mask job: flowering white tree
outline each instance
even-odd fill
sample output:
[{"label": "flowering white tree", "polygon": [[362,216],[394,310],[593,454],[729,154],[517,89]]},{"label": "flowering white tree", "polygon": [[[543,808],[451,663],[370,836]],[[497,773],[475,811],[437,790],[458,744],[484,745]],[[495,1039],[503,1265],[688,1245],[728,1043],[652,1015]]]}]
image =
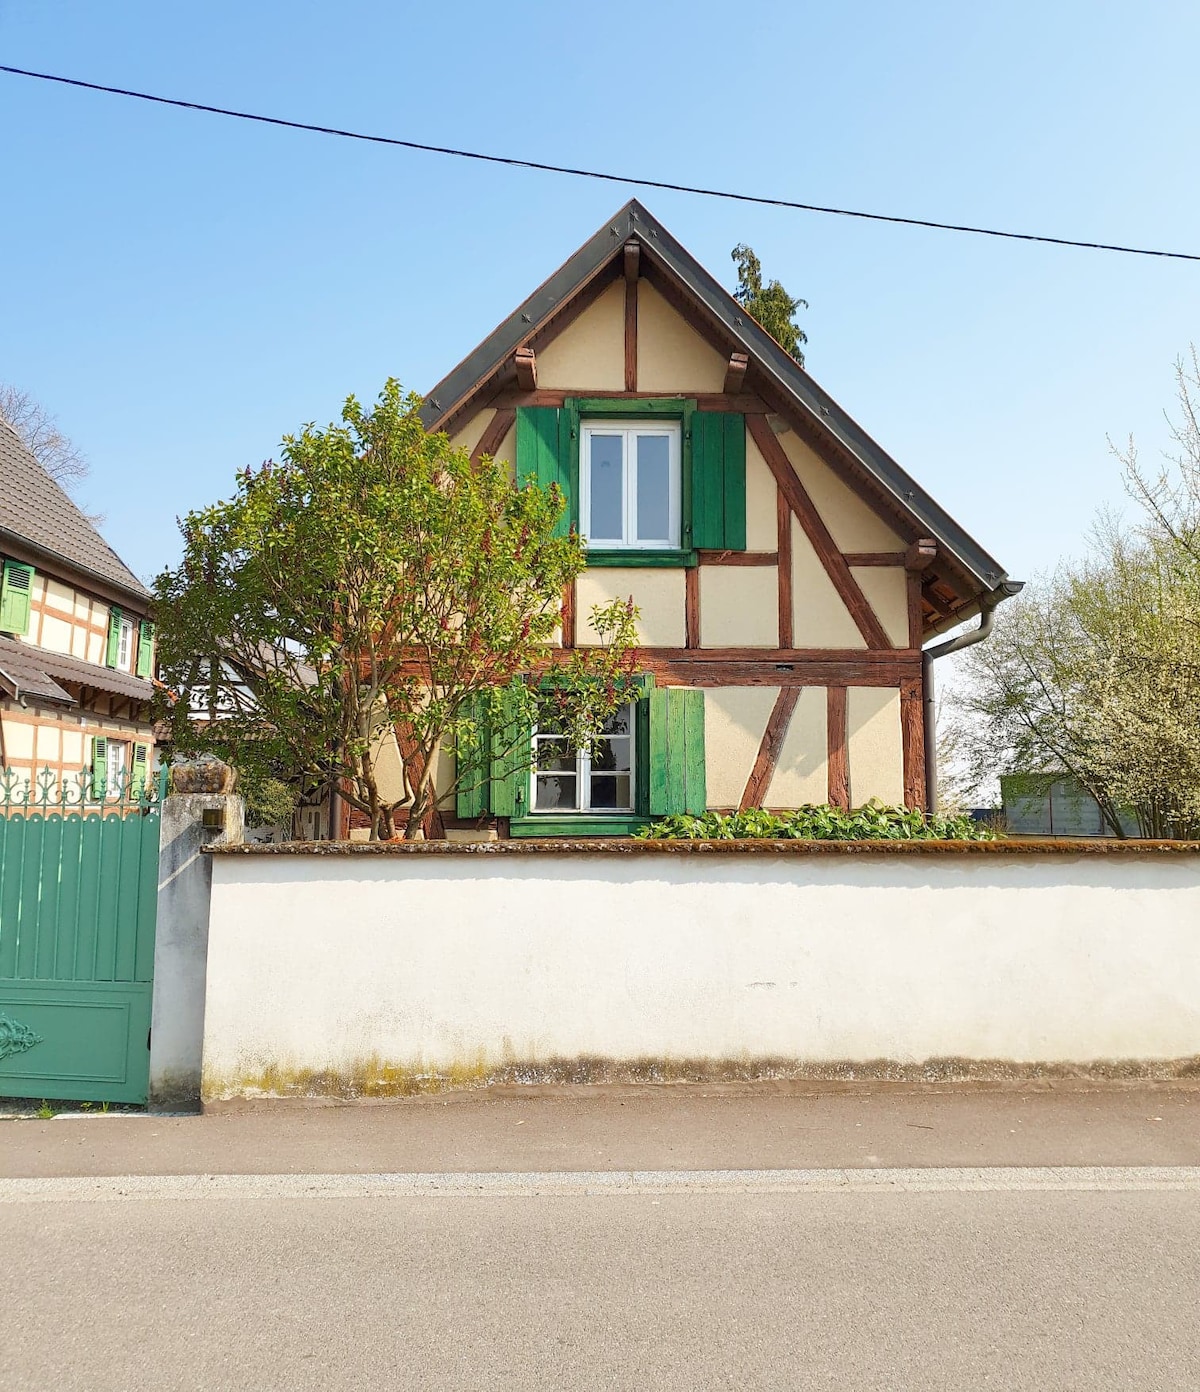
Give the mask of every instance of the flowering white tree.
[{"label": "flowering white tree", "polygon": [[1063,565],[1034,584],[999,616],[995,637],[966,654],[963,689],[956,698],[955,724],[973,774],[981,782],[997,772],[1074,777],[1096,798],[1111,829],[1120,836],[1119,811],[1131,810],[1143,836],[1200,837],[1200,407],[1200,365],[1194,352],[1176,368],[1179,415],[1171,424],[1176,448],[1152,474],[1141,467],[1133,441],[1118,451],[1128,492],[1139,508],[1132,524],[1104,514],[1094,526],[1085,560]]}]

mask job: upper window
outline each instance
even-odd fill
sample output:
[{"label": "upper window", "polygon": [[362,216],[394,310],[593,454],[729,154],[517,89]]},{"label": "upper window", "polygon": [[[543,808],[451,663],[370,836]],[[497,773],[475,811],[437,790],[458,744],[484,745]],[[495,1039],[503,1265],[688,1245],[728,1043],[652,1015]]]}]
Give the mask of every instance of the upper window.
[{"label": "upper window", "polygon": [[535,733],[534,738],[533,782],[534,786],[533,811],[538,812],[574,813],[579,812],[614,813],[632,811],[634,805],[633,730],[634,706],[630,704],[621,708],[605,728],[603,735],[595,741],[590,752],[571,749],[563,735]]},{"label": "upper window", "polygon": [[680,424],[617,422],[584,423],[581,430],[580,529],[590,548],[672,549],[680,546],[681,501]]},{"label": "upper window", "polygon": [[127,671],[131,669],[131,664],[134,628],[133,623],[130,619],[122,617],[119,627],[116,666],[118,670]]}]

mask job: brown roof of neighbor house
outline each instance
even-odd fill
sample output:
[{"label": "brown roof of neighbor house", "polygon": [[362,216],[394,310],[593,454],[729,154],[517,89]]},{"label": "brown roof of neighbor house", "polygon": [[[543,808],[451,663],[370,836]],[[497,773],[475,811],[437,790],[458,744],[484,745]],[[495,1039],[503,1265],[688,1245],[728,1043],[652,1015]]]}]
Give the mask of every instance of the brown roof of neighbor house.
[{"label": "brown roof of neighbor house", "polygon": [[57,703],[76,704],[75,698],[58,683],[63,681],[113,693],[148,703],[153,695],[154,687],[151,681],[74,657],[40,648],[16,639],[0,637],[0,687],[16,698],[33,697]]},{"label": "brown roof of neighbor house", "polygon": [[149,599],[149,592],[106,542],[99,532],[61,487],[44,470],[7,422],[0,418],[0,550],[3,550],[3,534],[8,534],[86,574],[90,574],[138,598]]}]

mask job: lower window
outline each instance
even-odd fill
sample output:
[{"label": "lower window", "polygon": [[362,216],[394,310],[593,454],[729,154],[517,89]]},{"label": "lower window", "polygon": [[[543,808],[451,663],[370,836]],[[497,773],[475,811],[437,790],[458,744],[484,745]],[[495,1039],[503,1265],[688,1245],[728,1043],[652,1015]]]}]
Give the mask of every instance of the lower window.
[{"label": "lower window", "polygon": [[566,736],[549,733],[535,733],[533,740],[533,812],[630,813],[634,805],[634,708],[632,703],[621,708],[607,724],[590,751],[570,749]]}]

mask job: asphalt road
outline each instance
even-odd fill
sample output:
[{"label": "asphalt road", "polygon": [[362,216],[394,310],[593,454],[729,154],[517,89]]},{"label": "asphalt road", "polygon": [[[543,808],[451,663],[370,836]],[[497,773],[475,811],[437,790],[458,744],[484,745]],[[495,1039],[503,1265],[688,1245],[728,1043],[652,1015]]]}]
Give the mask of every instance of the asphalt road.
[{"label": "asphalt road", "polygon": [[1189,1189],[1041,1189],[1022,1185],[907,1192],[842,1192],[808,1182],[789,1192],[731,1192],[684,1179],[673,1192],[581,1192],[577,1172],[562,1192],[534,1192],[520,1176],[444,1196],[414,1193],[408,1179],[391,1196],[300,1198],[297,1178],[230,1180],[216,1195],[177,1196],[171,1180],[124,1199],[112,1181],[101,1200],[81,1198],[89,1181],[16,1180],[0,1193],[0,1385],[8,1392],[306,1389],[664,1389],[948,1389],[1191,1390],[1200,1384],[1200,1182],[1193,1171]]}]

